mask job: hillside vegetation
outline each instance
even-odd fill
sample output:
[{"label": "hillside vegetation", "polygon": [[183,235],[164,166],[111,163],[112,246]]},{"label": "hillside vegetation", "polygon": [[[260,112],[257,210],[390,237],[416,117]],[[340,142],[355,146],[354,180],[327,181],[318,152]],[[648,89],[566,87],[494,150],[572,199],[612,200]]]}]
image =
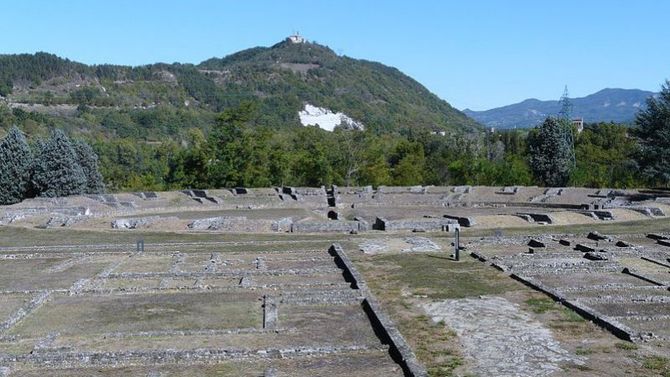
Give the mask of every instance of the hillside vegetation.
[{"label": "hillside vegetation", "polygon": [[260,125],[277,129],[300,126],[298,112],[307,103],[344,113],[361,122],[377,133],[401,133],[413,129],[445,130],[453,133],[474,132],[479,130],[478,124],[430,92],[419,83],[395,69],[379,63],[339,56],[327,47],[312,43],[295,44],[285,41],[270,47],[258,47],[242,51],[223,58],[213,58],[198,64],[157,64],[135,67],[108,65],[89,66],[45,53],[0,56],[0,96],[5,97],[5,113],[8,107],[55,116],[54,122],[64,119],[73,127],[99,133],[109,138],[126,137],[154,140],[162,136],[184,137],[189,126],[206,130],[213,124],[214,114],[239,105],[245,101],[258,102]]},{"label": "hillside vegetation", "polygon": [[[398,70],[376,63],[339,56],[319,44],[282,42],[272,47],[256,47],[222,58],[214,58],[198,64],[156,64],[138,67],[105,65],[89,66],[46,54],[0,56],[0,138],[15,124],[26,137],[32,151],[39,150],[39,143],[55,128],[89,143],[96,154],[107,191],[164,190],[244,186],[397,185],[566,185],[600,187],[669,186],[667,168],[668,82],[658,96],[649,99],[632,129],[620,124],[590,123],[581,134],[571,127],[569,113],[554,121],[546,116],[540,129],[483,133],[483,128]],[[346,114],[365,124],[364,132],[337,128],[332,132],[300,124],[298,113],[307,103]]]}]

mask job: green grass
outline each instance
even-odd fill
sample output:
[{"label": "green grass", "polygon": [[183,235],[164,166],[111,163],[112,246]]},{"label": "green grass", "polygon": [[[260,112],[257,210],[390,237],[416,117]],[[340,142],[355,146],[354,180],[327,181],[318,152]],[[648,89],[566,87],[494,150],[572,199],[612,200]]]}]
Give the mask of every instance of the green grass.
[{"label": "green grass", "polygon": [[592,327],[587,325],[589,325],[588,321],[575,312],[565,307],[557,307],[561,309],[556,311],[557,316],[549,321],[549,327],[555,330],[563,331],[574,336],[584,336],[588,332],[593,331]]},{"label": "green grass", "polygon": [[518,289],[513,280],[491,268],[471,258],[466,258],[457,263],[444,255],[420,254],[399,254],[377,257],[375,262],[384,264],[389,263],[399,268],[393,272],[393,278],[398,280],[401,284],[409,287],[414,294],[427,296],[432,299],[464,298],[473,296],[498,294],[511,290]]},{"label": "green grass", "polygon": [[585,319],[574,311],[570,309],[564,307],[562,311],[563,317],[563,321],[568,322],[579,323],[586,322],[586,319]]},{"label": "green grass", "polygon": [[668,358],[657,356],[650,356],[645,358],[643,361],[643,366],[647,369],[663,372],[663,375],[668,375],[670,372],[670,367],[669,363]]},{"label": "green grass", "polygon": [[529,306],[531,311],[538,314],[541,314],[551,310],[555,310],[556,306],[553,300],[549,298],[532,298],[525,301],[525,303]]},{"label": "green grass", "polygon": [[416,341],[415,352],[420,359],[429,360],[435,360],[427,368],[429,377],[448,377],[453,376],[455,369],[464,364],[461,356],[451,348],[442,345],[445,344],[456,338],[456,334],[452,331],[445,327],[443,323],[435,323],[427,315],[418,315],[413,318],[412,325],[412,333],[413,337]]},{"label": "green grass", "polygon": [[15,335],[36,336],[43,336],[50,331],[55,331],[65,336],[121,331],[129,332],[150,331],[165,329],[181,330],[198,329],[217,329],[258,327],[262,325],[262,311],[254,294],[224,295],[211,292],[199,292],[197,293],[177,293],[143,294],[124,296],[63,296],[55,298],[12,328],[10,333]]},{"label": "green grass", "polygon": [[428,368],[427,373],[428,371],[428,376],[433,377],[449,377],[454,376],[454,370],[463,364],[463,359],[459,357],[453,357],[447,362],[439,366],[435,366]]},{"label": "green grass", "polygon": [[576,364],[578,365],[574,365],[574,368],[580,371],[590,371],[592,370],[589,366],[585,365]]},{"label": "green grass", "polygon": [[346,234],[330,234],[326,235],[281,233],[255,234],[239,233],[241,234],[200,232],[196,233],[157,232],[128,230],[102,230],[98,231],[67,229],[42,229],[7,226],[0,226],[0,247],[50,246],[55,245],[115,244],[135,246],[135,242],[141,238],[145,240],[147,247],[152,243],[187,242],[222,242],[233,241],[240,242],[263,241],[315,241],[322,240],[328,243],[345,241],[353,236]]},{"label": "green grass", "polygon": [[619,342],[615,344],[615,346],[616,348],[624,350],[636,350],[639,348],[636,344],[627,342]]},{"label": "green grass", "polygon": [[575,351],[575,354],[578,355],[583,356],[592,354],[594,352],[593,350],[589,348],[577,347]]}]

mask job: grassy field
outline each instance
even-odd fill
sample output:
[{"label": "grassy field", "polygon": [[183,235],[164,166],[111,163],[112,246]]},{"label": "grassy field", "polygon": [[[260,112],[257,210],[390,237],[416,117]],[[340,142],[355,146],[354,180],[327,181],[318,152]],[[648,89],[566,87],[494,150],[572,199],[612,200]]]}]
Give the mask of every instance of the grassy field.
[{"label": "grassy field", "polygon": [[34,337],[44,336],[49,332],[57,332],[62,335],[71,335],[93,333],[154,331],[164,329],[180,330],[193,329],[217,329],[259,327],[262,323],[262,311],[255,295],[226,294],[208,293],[167,293],[137,294],[121,296],[64,296],[55,298],[11,329],[10,334],[17,334]]},{"label": "grassy field", "polygon": [[288,241],[295,242],[299,241],[328,243],[349,238],[351,235],[334,233],[329,235],[307,234],[279,233],[265,234],[227,234],[208,232],[185,232],[181,233],[132,230],[101,230],[97,231],[66,229],[43,229],[9,226],[0,226],[0,247],[50,246],[51,245],[78,245],[117,244],[134,249],[137,239],[144,239],[148,247],[151,243],[216,242],[277,242]]}]

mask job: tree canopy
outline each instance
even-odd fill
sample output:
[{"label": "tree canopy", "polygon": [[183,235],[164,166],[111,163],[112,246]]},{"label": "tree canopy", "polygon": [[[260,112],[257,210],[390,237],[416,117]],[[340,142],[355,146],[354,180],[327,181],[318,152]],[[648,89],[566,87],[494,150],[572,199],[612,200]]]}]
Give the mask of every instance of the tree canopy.
[{"label": "tree canopy", "polygon": [[57,129],[52,132],[50,139],[41,145],[36,152],[35,159],[32,170],[32,184],[39,196],[54,197],[73,195],[85,192],[86,184],[86,177],[82,168],[78,162],[76,153],[73,148],[70,140],[63,131]]},{"label": "tree canopy", "polygon": [[650,97],[647,102],[647,106],[645,110],[640,111],[636,119],[636,127],[633,131],[634,135],[638,138],[640,146],[639,152],[636,156],[636,160],[643,175],[654,184],[660,184],[667,187],[670,183],[670,81],[666,81],[658,97]]},{"label": "tree canopy", "polygon": [[21,131],[16,127],[11,127],[7,136],[0,141],[0,204],[11,204],[19,202],[26,196],[28,189],[28,185],[30,178],[30,170],[32,162],[32,154],[26,139]]},{"label": "tree canopy", "polygon": [[528,137],[528,144],[531,169],[541,183],[548,186],[563,186],[568,182],[572,168],[572,146],[568,144],[570,139],[567,134],[573,131],[566,123],[558,119],[549,116],[540,127],[531,131]]}]

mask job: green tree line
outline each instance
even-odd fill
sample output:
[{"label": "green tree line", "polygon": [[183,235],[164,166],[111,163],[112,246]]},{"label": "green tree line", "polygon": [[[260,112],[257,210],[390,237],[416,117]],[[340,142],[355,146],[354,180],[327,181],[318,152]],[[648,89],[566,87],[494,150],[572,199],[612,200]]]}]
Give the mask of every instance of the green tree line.
[{"label": "green tree line", "polygon": [[[607,187],[615,188],[669,186],[670,173],[670,84],[666,83],[658,97],[649,99],[646,109],[641,111],[633,127],[610,123],[588,124],[578,133],[566,119],[549,118],[539,127],[529,130],[505,130],[493,133],[442,135],[429,129],[409,127],[401,132],[385,133],[337,129],[332,133],[316,127],[273,128],[265,122],[264,111],[258,102],[248,101],[219,113],[210,125],[206,119],[192,118],[200,122],[181,131],[183,138],[160,137],[153,141],[139,140],[133,133],[126,137],[109,137],[103,134],[89,135],[88,140],[99,160],[99,169],[109,190],[116,191],[151,190],[169,190],[189,188],[248,187],[283,185],[303,186],[336,185],[525,185]],[[180,117],[179,113],[148,112],[147,124],[154,124],[161,116],[166,127]],[[31,187],[41,190],[37,195],[56,195],[39,185],[39,180],[31,179]],[[42,142],[34,142],[29,151],[5,153],[35,153],[45,149]],[[50,120],[26,113],[18,113],[37,124]],[[53,168],[44,167],[44,174]]]}]

